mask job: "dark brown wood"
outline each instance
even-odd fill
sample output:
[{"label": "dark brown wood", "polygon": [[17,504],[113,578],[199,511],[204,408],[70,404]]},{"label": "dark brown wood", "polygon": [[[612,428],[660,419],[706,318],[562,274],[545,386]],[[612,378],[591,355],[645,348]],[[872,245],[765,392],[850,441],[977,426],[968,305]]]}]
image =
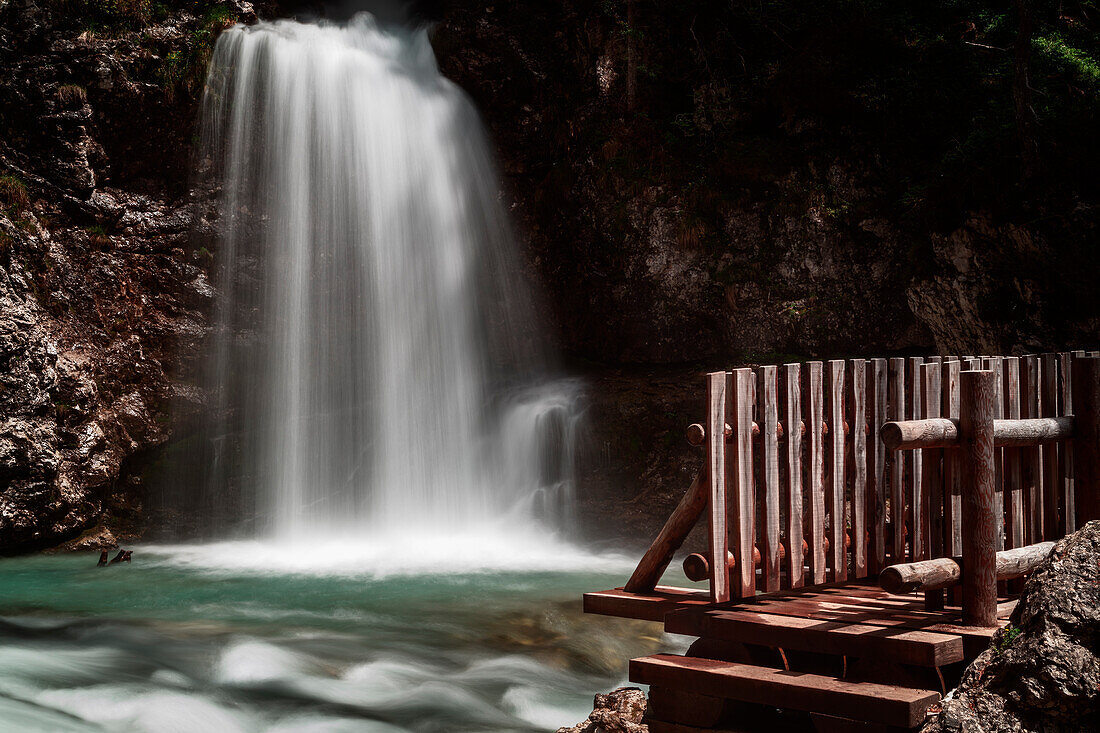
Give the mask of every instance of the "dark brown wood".
[{"label": "dark brown wood", "polygon": [[730,511],[728,528],[730,549],[737,558],[737,570],[730,572],[730,593],[732,597],[741,598],[754,596],[756,590],[754,564],[751,559],[755,538],[755,520],[756,500],[753,478],[753,451],[751,430],[754,407],[755,379],[751,368],[735,369],[730,376],[728,389],[732,398],[727,401],[727,420],[733,428],[732,455],[727,458],[727,483]]},{"label": "dark brown wood", "polygon": [[671,613],[666,617],[665,630],[670,633],[820,653],[859,657],[872,655],[883,656],[900,663],[922,666],[941,666],[963,660],[963,644],[960,636],[917,630],[894,631],[870,625],[835,622],[823,622],[811,619],[756,612],[743,609],[692,609]]},{"label": "dark brown wood", "polygon": [[707,472],[705,468],[699,472],[687,491],[639,563],[624,588],[629,592],[642,593],[653,591],[673,557],[706,508],[708,496]]},{"label": "dark brown wood", "polygon": [[[1044,445],[1042,449],[1042,473],[1044,506],[1043,515],[1043,537],[1047,539],[1063,536],[1062,528],[1064,524],[1059,499],[1058,482],[1059,472],[1059,447],[1055,445]],[[1058,382],[1058,362],[1056,353],[1042,354],[1040,361],[1040,373],[1041,385],[1040,406],[1042,415],[1046,417],[1054,417],[1060,414]]]},{"label": "dark brown wood", "polygon": [[885,531],[887,486],[886,477],[886,449],[879,436],[880,429],[887,418],[887,367],[885,359],[870,359],[870,371],[867,381],[867,407],[870,412],[870,419],[868,439],[869,445],[867,479],[867,491],[868,525],[870,529],[870,546],[868,556],[868,569],[871,574],[877,574],[886,564],[886,540]]},{"label": "dark brown wood", "polygon": [[994,492],[994,512],[996,517],[995,528],[996,535],[995,546],[998,551],[1005,548],[1005,513],[1003,465],[1003,450],[996,442],[996,422],[1003,419],[1002,376],[1001,364],[1002,358],[998,356],[988,357],[982,357],[982,369],[992,371],[994,375],[994,469],[995,473]]},{"label": "dark brown wood", "polygon": [[[945,553],[953,557],[961,554],[961,470],[959,450],[955,448],[945,449],[944,460],[944,481],[945,501],[944,505]],[[947,359],[941,367],[942,416],[951,419],[958,419],[959,411],[959,378],[961,367],[959,360]]]},{"label": "dark brown wood", "polygon": [[585,593],[583,597],[583,611],[586,613],[651,621],[663,621],[666,615],[672,611],[688,607],[710,605],[711,601],[709,592],[666,586],[658,586],[655,590],[646,594],[629,593],[622,589]]},{"label": "dark brown wood", "polygon": [[[1061,453],[1059,467],[1058,489],[1060,493],[1060,503],[1063,508],[1064,532],[1067,536],[1077,529],[1077,514],[1075,504],[1076,497],[1075,486],[1075,465],[1073,440],[1059,446]],[[1072,363],[1077,357],[1076,352],[1066,352],[1059,355],[1060,377],[1060,395],[1061,411],[1063,415],[1073,415]]]},{"label": "dark brown wood", "polygon": [[682,726],[679,730],[698,731],[712,731],[726,713],[729,703],[723,699],[660,686],[651,686],[647,698],[646,720],[652,733],[654,721],[665,722],[671,725]]},{"label": "dark brown wood", "polygon": [[[942,557],[944,551],[944,524],[943,449],[924,449],[922,453],[922,482],[921,491],[926,512],[924,546],[926,558]],[[923,405],[922,418],[935,418],[940,416],[942,400],[941,395],[941,367],[938,362],[921,365]],[[933,589],[925,594],[925,607],[929,610],[942,610],[944,606],[944,593]]]},{"label": "dark brown wood", "polygon": [[[885,422],[881,429],[880,434],[887,450],[913,450],[954,447],[958,445],[958,418],[940,418]],[[1070,440],[1073,436],[1073,419],[1065,417],[1046,417],[1023,419],[994,419],[994,442],[996,447],[1015,448]]]},{"label": "dark brown wood", "polygon": [[[1006,448],[1004,452],[1004,481],[1006,536],[1005,546],[1011,548],[1025,546],[1024,527],[1024,509],[1022,467],[1020,448]],[[1003,414],[1006,421],[1019,420],[1022,416],[1020,389],[1019,359],[1015,357],[1005,357],[1002,361],[1002,392]],[[997,444],[997,424],[994,428],[994,440]]]},{"label": "dark brown wood", "polygon": [[[921,493],[922,455],[918,450],[906,453],[906,464],[909,494],[909,510],[907,515],[909,534],[909,559],[913,560],[923,555],[924,520],[925,516]],[[908,358],[907,381],[908,390],[907,405],[909,419],[914,420],[921,418],[922,395],[920,377],[920,367],[923,362],[922,357],[912,357]]]},{"label": "dark brown wood", "polygon": [[[727,511],[726,462],[724,431],[725,417],[730,399],[727,393],[727,373],[715,372],[707,375],[707,402],[708,406],[706,460],[708,483],[708,531],[709,553],[711,558],[726,558],[728,551],[728,542],[726,521]],[[728,567],[725,562],[711,562],[710,598],[717,603],[730,600],[730,583]]]},{"label": "dark brown wood", "polygon": [[[889,451],[888,456],[890,463],[890,519],[895,527],[891,557],[892,562],[899,562],[905,557],[906,537],[905,525],[906,517],[906,504],[904,454],[898,451]],[[901,421],[906,419],[905,404],[905,359],[893,358],[889,360],[889,414],[892,420]]]},{"label": "dark brown wood", "polygon": [[745,664],[671,655],[655,655],[630,661],[630,677],[634,682],[686,690],[700,694],[739,700],[775,707],[859,718],[871,722],[912,727],[922,722],[929,707],[940,699],[939,692],[871,683],[851,682],[831,677],[805,673],[791,675],[783,670]]},{"label": "dark brown wood", "polygon": [[[787,511],[787,521],[786,525],[788,545],[793,548],[803,548],[802,463],[802,436],[800,431],[791,435],[785,443],[783,454],[786,471],[782,487],[784,492],[783,504]],[[787,424],[801,423],[801,366],[797,364],[785,364],[783,372],[783,398],[784,414]],[[796,588],[804,586],[804,574],[803,570],[804,554],[800,549],[796,552],[788,553],[787,562],[788,584]]]},{"label": "dark brown wood", "polygon": [[[1028,543],[1038,542],[1043,536],[1043,507],[1041,446],[1025,447],[1021,452],[1021,476],[1025,506],[1025,532]],[[1021,414],[1024,419],[1040,417],[1040,363],[1037,355],[1025,355],[1022,360],[1020,377],[1021,393]]]},{"label": "dark brown wood", "polygon": [[769,593],[780,589],[780,497],[779,446],[776,434],[779,420],[778,407],[778,368],[774,366],[761,366],[758,373],[757,394],[759,398],[757,409],[762,431],[760,443],[760,516],[759,543],[762,553],[762,571],[763,590]]},{"label": "dark brown wood", "polygon": [[[943,557],[918,562],[894,565],[883,570],[879,577],[880,586],[886,591],[893,594],[902,594],[947,588],[960,582],[962,575],[960,560]],[[1030,573],[1047,558],[1056,542],[1050,541],[996,552],[995,564],[997,581],[1003,581],[1019,578]]]},{"label": "dark brown wood", "polygon": [[1100,359],[1093,357],[1076,357],[1073,362],[1073,395],[1077,435],[1074,441],[1075,476],[1077,525],[1082,526],[1089,521],[1100,518]]},{"label": "dark brown wood", "polygon": [[803,398],[809,421],[806,474],[807,522],[805,535],[808,545],[807,564],[809,568],[809,582],[815,584],[824,583],[826,576],[826,559],[824,547],[824,521],[825,509],[824,476],[825,449],[823,431],[818,427],[824,421],[823,364],[819,361],[806,362],[804,370]]},{"label": "dark brown wood", "polygon": [[848,469],[851,479],[851,533],[854,539],[852,550],[852,568],[854,578],[864,578],[868,575],[867,526],[867,474],[868,462],[867,458],[866,383],[866,360],[854,359],[849,362],[848,375],[848,421],[852,427],[850,457]]},{"label": "dark brown wood", "polygon": [[831,543],[829,561],[830,571],[828,576],[831,583],[847,580],[847,558],[844,539],[846,515],[845,466],[845,438],[843,430],[834,428],[844,425],[845,389],[845,361],[832,359],[828,364],[827,413],[831,429],[829,438],[828,455],[827,505],[830,516],[830,539]]},{"label": "dark brown wood", "polygon": [[996,624],[997,587],[995,566],[996,550],[995,476],[993,434],[994,407],[996,382],[993,371],[962,371],[960,379],[960,436],[962,455],[963,481],[962,521],[963,529],[962,556],[966,559],[962,581],[963,622],[968,625],[988,627]]}]

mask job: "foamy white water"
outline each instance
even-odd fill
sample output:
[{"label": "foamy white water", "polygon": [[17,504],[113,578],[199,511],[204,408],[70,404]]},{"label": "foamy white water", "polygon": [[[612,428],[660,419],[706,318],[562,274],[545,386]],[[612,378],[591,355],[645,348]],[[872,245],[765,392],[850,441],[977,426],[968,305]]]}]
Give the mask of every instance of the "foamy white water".
[{"label": "foamy white water", "polygon": [[[217,517],[228,486],[247,498],[237,512],[256,517],[251,533],[300,546],[329,545],[329,538],[419,538],[401,551],[428,561],[501,557],[552,538],[554,528],[566,526],[572,502],[572,458],[577,419],[575,383],[546,381],[548,356],[541,347],[537,318],[499,197],[499,186],[479,117],[464,93],[439,73],[425,29],[382,29],[365,13],[344,24],[278,22],[236,27],[222,34],[214,51],[204,103],[204,173],[221,186],[218,253],[220,274],[214,358],[208,381],[216,396],[202,464],[209,512]],[[344,544],[349,556],[373,553]]]}]

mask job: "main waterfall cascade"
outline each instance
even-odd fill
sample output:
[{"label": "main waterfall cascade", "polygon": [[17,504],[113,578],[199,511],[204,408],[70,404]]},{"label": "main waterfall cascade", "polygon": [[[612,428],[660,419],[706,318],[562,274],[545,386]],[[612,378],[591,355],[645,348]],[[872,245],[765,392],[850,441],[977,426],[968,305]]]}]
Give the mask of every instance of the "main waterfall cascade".
[{"label": "main waterfall cascade", "polygon": [[382,28],[366,13],[341,24],[281,21],[234,27],[221,35],[214,52],[203,107],[202,175],[220,186],[216,331],[208,379],[214,418],[203,437],[202,490],[210,515],[218,515],[235,495],[239,514],[257,517],[251,534],[302,545],[342,537],[400,537],[407,547],[438,543],[437,554],[450,554],[461,541],[475,541],[500,551],[566,525],[572,500],[572,446],[577,422],[576,385],[550,379],[534,308],[498,194],[498,183],[479,116],[463,92],[439,73],[425,29]]}]

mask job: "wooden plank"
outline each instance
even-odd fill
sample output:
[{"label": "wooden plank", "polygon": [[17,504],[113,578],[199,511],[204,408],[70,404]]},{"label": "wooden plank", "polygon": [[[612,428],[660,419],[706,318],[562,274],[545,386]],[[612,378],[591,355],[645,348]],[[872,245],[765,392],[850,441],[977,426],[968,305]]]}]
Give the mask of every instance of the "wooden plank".
[{"label": "wooden plank", "polygon": [[[906,538],[906,514],[904,454],[900,452],[889,453],[890,466],[890,518],[894,528],[893,546],[890,562],[901,562],[905,556]],[[905,401],[905,360],[901,358],[891,358],[889,362],[888,382],[889,400],[889,416],[892,421],[906,420]]]},{"label": "wooden plank", "polygon": [[784,505],[787,511],[787,527],[788,551],[786,561],[789,587],[801,587],[804,583],[803,567],[804,557],[802,550],[803,532],[802,479],[802,431],[790,427],[799,425],[802,420],[801,397],[801,368],[799,364],[786,364],[784,368],[783,393],[785,424],[788,428],[783,449],[786,471],[786,480],[783,485],[784,493]]},{"label": "wooden plank", "polygon": [[711,602],[709,593],[705,591],[658,585],[651,593],[629,593],[622,589],[617,589],[583,594],[582,608],[585,613],[660,622],[672,611],[698,606],[709,606]]},{"label": "wooden plank", "polygon": [[[921,493],[922,481],[922,451],[905,451],[908,482],[910,490],[908,520],[909,538],[909,560],[924,556],[925,550],[923,540],[926,534],[923,524],[926,514]],[[920,357],[909,357],[907,364],[907,417],[914,420],[920,418],[922,404],[920,370],[924,360]]]},{"label": "wooden plank", "polygon": [[696,731],[703,730],[713,730],[723,718],[730,703],[720,698],[706,696],[683,690],[677,690],[660,686],[651,686],[647,696],[646,721],[651,732],[655,730],[653,723],[665,722],[671,725],[686,726],[680,730]]},{"label": "wooden plank", "polygon": [[[922,451],[922,479],[921,492],[926,513],[924,545],[926,557],[932,558],[941,557],[944,551],[944,496],[942,463],[943,449],[926,449]],[[941,363],[933,362],[921,365],[922,389],[922,418],[940,418],[942,401],[941,392]],[[941,610],[944,605],[944,592],[933,591],[925,594],[925,605],[928,610]]]},{"label": "wooden plank", "polygon": [[780,587],[780,493],[778,429],[778,368],[774,366],[761,366],[758,373],[757,395],[761,398],[758,405],[758,420],[761,429],[760,450],[761,483],[760,487],[761,509],[760,544],[763,585],[766,592],[778,591]]},{"label": "wooden plank", "polygon": [[[1003,449],[997,447],[994,443],[994,469],[995,473],[994,494],[994,511],[997,518],[995,527],[996,537],[996,550],[1003,550],[1005,541],[1005,514],[1003,464]],[[1002,380],[1001,357],[982,357],[982,369],[994,372],[994,419],[999,420],[1003,418]]]},{"label": "wooden plank", "polygon": [[995,626],[997,594],[996,561],[996,525],[998,521],[994,500],[995,478],[993,433],[996,375],[990,371],[969,371],[961,373],[960,435],[965,488],[962,505],[963,541],[962,557],[966,558],[962,577],[963,621],[967,626]]},{"label": "wooden plank", "polygon": [[893,629],[879,626],[830,622],[737,609],[700,611],[690,609],[671,613],[666,618],[665,631],[670,633],[844,656],[880,656],[900,663],[924,666],[940,666],[964,660],[962,637],[918,630]]},{"label": "wooden plank", "polygon": [[755,541],[755,490],[753,478],[753,462],[752,431],[754,408],[755,379],[751,368],[735,369],[730,376],[729,388],[731,399],[727,401],[727,421],[732,427],[731,447],[734,452],[727,462],[729,477],[727,481],[731,508],[728,528],[731,548],[736,558],[735,567],[730,576],[730,593],[732,597],[741,598],[752,597],[756,592],[753,552]]},{"label": "wooden plank", "polygon": [[[1077,530],[1074,482],[1074,441],[1067,441],[1060,446],[1059,479],[1060,503],[1063,508],[1063,531],[1067,535]],[[1060,390],[1061,414],[1066,415],[1073,415],[1072,363],[1076,356],[1076,352],[1066,352],[1059,355],[1060,375]]]},{"label": "wooden plank", "polygon": [[1075,413],[1074,420],[1077,433],[1075,451],[1075,476],[1078,493],[1075,502],[1077,515],[1076,522],[1080,526],[1095,519],[1100,519],[1100,360],[1095,357],[1085,357],[1075,356],[1073,363],[1073,393]]},{"label": "wooden plank", "polygon": [[851,521],[853,574],[855,578],[862,578],[868,575],[867,526],[868,511],[867,498],[867,462],[866,360],[854,359],[849,362],[847,415],[850,427],[851,445],[849,467],[851,478]]},{"label": "wooden plank", "polygon": [[854,682],[813,674],[787,672],[783,670],[744,664],[672,655],[654,655],[630,661],[630,677],[633,682],[683,689],[700,694],[740,700],[769,706],[850,717],[877,723],[913,727],[922,722],[929,707],[940,699],[939,692],[864,682]]},{"label": "wooden plank", "polygon": [[[1028,545],[1040,541],[1043,535],[1043,514],[1044,504],[1042,486],[1042,470],[1041,447],[1037,445],[1033,447],[1021,449],[1021,481],[1026,514],[1025,521],[1025,534]],[[1021,395],[1021,413],[1023,418],[1041,418],[1040,402],[1041,386],[1039,357],[1035,355],[1025,355],[1022,360],[1020,377]]]},{"label": "wooden plank", "polygon": [[[1056,539],[1064,535],[1061,528],[1064,524],[1060,513],[1058,484],[1059,472],[1059,445],[1042,445],[1041,450],[1044,507],[1043,512],[1043,539]],[[1058,380],[1059,368],[1056,354],[1046,353],[1040,357],[1040,382],[1041,386],[1040,403],[1041,416],[1052,417],[1060,415]]]},{"label": "wooden plank", "polygon": [[807,557],[811,583],[818,584],[825,582],[826,572],[824,516],[825,512],[824,477],[825,446],[822,427],[824,420],[823,365],[819,360],[805,363],[803,390],[803,398],[806,406],[808,419],[807,483],[808,521],[806,536],[808,547]]},{"label": "wooden plank", "polygon": [[[1007,526],[1005,544],[1009,548],[1023,547],[1026,543],[1024,529],[1024,509],[1021,448],[1005,448],[1004,453],[1004,490]],[[1005,357],[1002,361],[1002,397],[1004,418],[1013,420],[1022,418],[1020,392],[1020,380],[1019,359],[1015,357]]]},{"label": "wooden plank", "polygon": [[707,512],[710,567],[710,589],[711,599],[716,602],[724,602],[730,599],[730,582],[727,562],[728,546],[726,519],[727,486],[725,426],[728,401],[727,390],[728,377],[724,371],[707,374],[707,402],[706,459],[709,493]]},{"label": "wooden plank", "polygon": [[845,361],[832,359],[828,363],[828,385],[826,410],[828,415],[829,429],[827,497],[826,501],[830,515],[829,581],[834,582],[847,580],[847,556],[845,544],[846,512],[844,407],[845,403]]},{"label": "wooden plank", "polygon": [[868,437],[870,448],[868,456],[870,463],[867,472],[867,502],[869,514],[868,523],[871,535],[868,565],[871,574],[876,574],[886,567],[886,540],[885,529],[887,488],[886,475],[886,450],[879,436],[880,428],[887,419],[887,366],[885,358],[871,359],[869,377],[867,381],[868,396],[867,403],[870,414],[870,429]]},{"label": "wooden plank", "polygon": [[[961,475],[960,454],[957,448],[945,450],[944,459],[944,472],[945,500],[944,505],[945,553],[953,557],[960,556],[962,551],[961,528]],[[962,364],[956,360],[944,361],[941,370],[942,413],[945,417],[959,419],[959,377]]]}]

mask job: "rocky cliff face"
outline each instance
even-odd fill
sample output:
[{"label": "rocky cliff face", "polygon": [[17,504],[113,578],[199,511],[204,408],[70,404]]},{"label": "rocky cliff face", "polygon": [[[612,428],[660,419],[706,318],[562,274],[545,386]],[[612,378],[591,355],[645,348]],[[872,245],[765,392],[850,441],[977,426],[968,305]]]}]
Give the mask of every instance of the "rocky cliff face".
[{"label": "rocky cliff face", "polygon": [[34,0],[5,0],[0,3],[0,66],[6,70],[0,87],[0,281],[0,553],[58,544],[103,519],[125,533],[141,525],[141,455],[164,443],[202,398],[187,386],[190,362],[205,334],[205,313],[213,295],[204,270],[210,253],[202,248],[200,210],[198,239],[192,236],[195,205],[188,192],[188,153],[195,114],[195,70],[217,29],[252,12],[242,3],[193,4],[141,18],[73,12],[77,4]]}]

